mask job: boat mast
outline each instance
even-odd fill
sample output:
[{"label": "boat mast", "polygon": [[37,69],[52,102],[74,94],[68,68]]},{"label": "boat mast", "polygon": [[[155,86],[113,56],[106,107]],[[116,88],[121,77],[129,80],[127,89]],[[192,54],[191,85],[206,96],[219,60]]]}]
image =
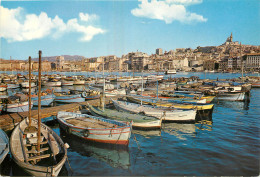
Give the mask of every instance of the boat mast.
[{"label": "boat mast", "polygon": [[105,83],[104,70],[104,60],[105,60],[103,57],[103,63],[102,68],[103,66],[102,70],[103,68],[103,97],[102,108],[104,112],[105,102]]},{"label": "boat mast", "polygon": [[156,83],[157,87],[156,91],[157,101],[158,99],[158,79],[159,71],[158,58],[157,60],[157,72]]},{"label": "boat mast", "polygon": [[39,50],[39,61],[38,76],[38,131],[37,138],[38,136],[37,143],[37,152],[40,152],[40,144],[41,128],[41,56],[42,52],[43,51]]},{"label": "boat mast", "polygon": [[12,76],[13,74],[13,72],[11,59],[12,59],[10,55],[10,59],[11,71]]},{"label": "boat mast", "polygon": [[243,65],[242,51],[242,46],[240,41],[240,58],[241,62],[242,76],[242,82],[244,82],[243,73],[244,66]]},{"label": "boat mast", "polygon": [[31,127],[31,56],[29,56],[29,127]]},{"label": "boat mast", "polygon": [[[142,84],[141,91],[141,95],[143,98],[143,69],[142,71]],[[142,99],[141,100],[141,106],[142,104]]]}]

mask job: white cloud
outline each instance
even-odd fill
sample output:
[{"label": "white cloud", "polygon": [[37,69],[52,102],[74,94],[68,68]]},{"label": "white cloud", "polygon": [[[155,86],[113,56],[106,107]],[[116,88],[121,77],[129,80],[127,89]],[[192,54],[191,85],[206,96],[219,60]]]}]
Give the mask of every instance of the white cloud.
[{"label": "white cloud", "polygon": [[195,13],[192,13],[187,11],[185,6],[203,2],[200,0],[169,0],[163,1],[151,0],[151,3],[147,0],[140,0],[141,2],[142,3],[138,5],[138,8],[133,9],[131,12],[134,16],[160,20],[165,21],[166,24],[170,24],[174,21],[179,21],[183,23],[200,22],[205,22],[208,20],[202,16]]},{"label": "white cloud", "polygon": [[83,38],[79,39],[82,41],[88,41],[92,40],[93,37],[98,34],[102,34],[106,31],[100,28],[96,28],[90,25],[88,26],[79,25],[78,20],[76,19],[72,19],[70,20],[69,20],[67,24],[68,28],[70,31],[74,31],[78,32],[83,33]]},{"label": "white cloud", "polygon": [[49,17],[45,12],[41,12],[40,15],[32,14],[27,14],[22,13],[23,9],[19,7],[15,9],[10,9],[0,6],[0,37],[7,39],[8,42],[23,41],[27,41],[36,39],[40,39],[45,37],[50,36],[54,38],[60,38],[64,33],[75,32],[83,34],[79,41],[90,41],[96,35],[105,33],[105,30],[93,26],[85,23],[89,21],[94,21],[98,19],[98,16],[94,14],[90,15],[86,13],[79,13],[79,19],[70,19],[66,24],[62,19],[57,16],[53,19]]},{"label": "white cloud", "polygon": [[202,3],[202,0],[166,0],[166,3],[171,4],[178,4],[189,5],[198,4]]},{"label": "white cloud", "polygon": [[89,21],[97,20],[98,18],[99,17],[95,14],[90,14],[84,13],[86,14],[82,13],[79,13],[80,20],[88,22]]}]

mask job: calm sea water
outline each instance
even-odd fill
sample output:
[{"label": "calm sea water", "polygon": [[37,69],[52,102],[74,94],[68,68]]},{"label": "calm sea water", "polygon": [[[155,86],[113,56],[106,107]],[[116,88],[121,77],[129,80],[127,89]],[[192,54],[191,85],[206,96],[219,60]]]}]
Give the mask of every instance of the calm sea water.
[{"label": "calm sea water", "polygon": [[[142,176],[150,175],[157,176],[212,176],[216,175],[237,176],[259,176],[260,142],[260,135],[259,131],[260,119],[260,89],[251,89],[251,98],[249,103],[239,102],[214,102],[215,105],[212,117],[213,122],[209,122],[192,124],[182,124],[170,123],[164,124],[161,131],[133,131],[130,141],[129,147],[126,149],[110,148],[102,146],[95,146],[61,132],[58,125],[53,126],[54,131],[61,135],[61,138],[70,145],[68,152],[68,157],[69,161],[62,170],[60,175],[79,176]],[[20,171],[8,158],[2,166],[2,174],[9,175],[22,175]],[[212,79],[232,78],[240,76],[240,74],[216,73],[210,73],[205,77]],[[175,77],[189,76],[194,75],[204,78],[204,73],[178,73]]]}]

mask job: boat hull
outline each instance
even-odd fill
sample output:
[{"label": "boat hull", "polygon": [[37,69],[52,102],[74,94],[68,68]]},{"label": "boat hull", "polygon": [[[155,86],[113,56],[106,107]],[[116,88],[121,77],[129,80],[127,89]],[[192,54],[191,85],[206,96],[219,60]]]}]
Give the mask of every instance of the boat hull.
[{"label": "boat hull", "polygon": [[219,100],[234,101],[245,101],[248,97],[246,94],[246,92],[242,92],[238,93],[227,93],[219,94],[217,98]]},{"label": "boat hull", "polygon": [[[132,124],[128,125],[117,121],[113,121],[111,120],[89,115],[83,114],[79,114],[67,112],[58,112],[57,119],[60,125],[60,127],[68,133],[79,137],[85,140],[90,141],[97,143],[103,143],[108,144],[121,145],[128,146],[129,142],[129,139],[131,135]],[[75,126],[66,122],[63,118],[61,117],[65,115],[67,116],[80,117],[90,117],[105,122],[110,122],[108,123],[114,122],[114,124],[118,126],[114,128],[95,128],[81,127]]]},{"label": "boat hull", "polygon": [[0,92],[6,91],[7,89],[7,87],[5,86],[0,86]]},{"label": "boat hull", "polygon": [[73,83],[75,82],[71,81],[62,80],[61,82],[61,86],[73,86]]},{"label": "boat hull", "polygon": [[61,86],[61,82],[59,81],[55,82],[47,82],[42,84],[43,86],[50,87],[60,87]]},{"label": "boat hull", "polygon": [[[21,85],[22,88],[29,88],[29,82],[22,82]],[[31,87],[36,87],[36,85],[33,81],[31,84]]]},{"label": "boat hull", "polygon": [[[2,107],[2,111],[11,113],[20,112],[25,112],[29,111],[29,102],[27,101],[24,102],[16,103],[4,105]],[[31,104],[31,109],[33,106],[33,104]]]},{"label": "boat hull", "polygon": [[7,89],[12,89],[19,88],[21,86],[18,84],[7,84]]},{"label": "boat hull", "polygon": [[[22,146],[21,138],[19,138],[20,133],[24,132],[25,127],[29,126],[28,125],[29,119],[27,118],[22,121],[19,124],[13,131],[10,140],[10,148],[11,152],[14,162],[26,172],[31,175],[34,176],[58,176],[59,173],[66,160],[67,156],[67,151],[65,147],[64,148],[64,144],[60,138],[55,132],[45,125],[41,123],[42,130],[42,134],[47,140],[48,138],[48,133],[52,134],[50,135],[49,135],[52,143],[52,145],[56,150],[58,147],[55,146],[59,146],[59,150],[55,152],[56,158],[58,153],[62,153],[60,158],[56,160],[59,162],[55,165],[51,166],[42,166],[34,165],[25,162],[23,153]],[[37,126],[38,121],[34,119],[32,119],[32,126]]]},{"label": "boat hull", "polygon": [[[149,101],[149,99],[142,99],[142,103],[145,104],[157,106],[164,107],[170,107],[180,109],[190,109],[205,110],[209,110],[213,109],[214,105],[215,104],[184,104],[161,102],[154,102],[154,103]],[[136,98],[132,97],[127,97],[127,101],[128,100],[135,103],[141,103],[141,99]]]},{"label": "boat hull", "polygon": [[[49,106],[53,103],[55,99],[55,95],[44,95],[46,96],[41,96],[41,106]],[[34,106],[38,106],[38,96],[34,97],[32,97],[33,103]]]},{"label": "boat hull", "polygon": [[0,164],[2,163],[9,151],[9,139],[5,132],[1,129],[0,130],[0,140],[1,138],[0,143],[1,141],[0,148]]},{"label": "boat hull", "polygon": [[85,100],[85,98],[84,98],[79,94],[75,95],[70,95],[60,96],[56,96],[55,101],[59,103],[69,103],[84,102]]},{"label": "boat hull", "polygon": [[191,122],[195,121],[196,115],[196,110],[167,110],[155,108],[151,107],[153,106],[146,105],[142,105],[142,106],[138,104],[112,100],[113,103],[117,110],[121,111],[125,111],[133,113],[143,113],[146,115],[156,117],[160,119],[162,119],[163,122]]},{"label": "boat hull", "polygon": [[[133,129],[151,130],[160,129],[161,127],[161,125],[162,119],[156,119],[156,118],[139,115],[130,114],[128,111],[124,112],[117,112],[119,111],[105,109],[104,112],[102,110],[98,109],[95,108],[90,105],[89,104],[89,109],[92,115],[99,116],[100,116],[114,120],[126,122],[124,121],[128,121],[128,122],[132,120],[133,121],[132,125]],[[144,121],[139,121],[141,120],[146,120]],[[125,118],[126,116],[127,118],[127,119]]]}]

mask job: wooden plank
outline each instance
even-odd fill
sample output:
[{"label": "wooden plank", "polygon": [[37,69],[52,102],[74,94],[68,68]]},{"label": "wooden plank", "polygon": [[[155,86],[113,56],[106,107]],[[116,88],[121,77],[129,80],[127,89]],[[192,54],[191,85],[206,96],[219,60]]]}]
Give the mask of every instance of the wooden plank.
[{"label": "wooden plank", "polygon": [[52,155],[48,154],[44,154],[44,155],[35,156],[31,157],[28,158],[28,161],[41,159],[50,157]]},{"label": "wooden plank", "polygon": [[[27,147],[34,145],[37,145],[37,143],[33,143],[29,144],[26,144]],[[49,142],[47,140],[40,143],[41,144],[47,144]]]},{"label": "wooden plank", "polygon": [[[40,152],[43,152],[49,150],[49,147],[45,147],[47,148],[42,148],[41,147]],[[26,153],[38,153],[38,151],[34,150],[28,150],[30,151],[26,151]]]}]

